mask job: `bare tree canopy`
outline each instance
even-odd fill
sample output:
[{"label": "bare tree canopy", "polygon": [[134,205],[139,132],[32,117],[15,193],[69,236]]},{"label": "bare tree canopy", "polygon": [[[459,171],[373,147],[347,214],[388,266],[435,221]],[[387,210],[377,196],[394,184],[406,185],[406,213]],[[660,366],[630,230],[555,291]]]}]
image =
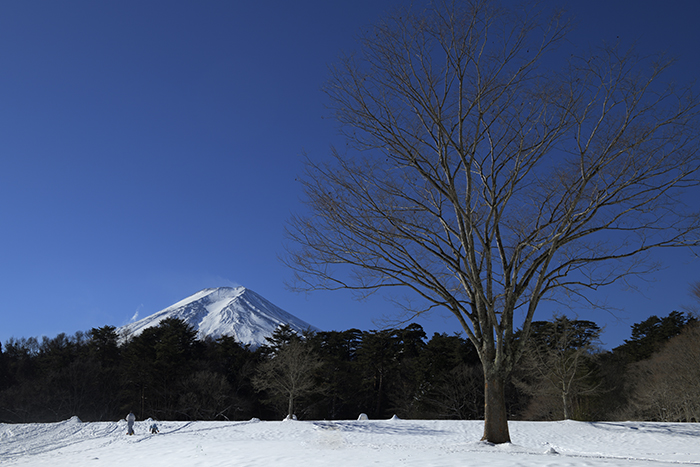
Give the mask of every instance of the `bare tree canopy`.
[{"label": "bare tree canopy", "polygon": [[[519,364],[519,368],[522,374],[520,380],[515,383],[523,390],[539,400],[540,410],[551,415],[561,413],[564,419],[571,419],[578,396],[594,394],[598,391],[600,384],[592,379],[594,371],[591,365],[596,353],[595,349],[601,330],[597,324],[584,320],[571,320],[563,316],[554,315],[552,321],[532,321],[531,336]],[[556,410],[556,404],[551,403],[558,399],[560,410]]]},{"label": "bare tree canopy", "polygon": [[698,186],[698,99],[691,89],[662,84],[662,77],[673,61],[662,56],[642,57],[631,51],[605,45],[586,57],[561,51],[569,24],[560,15],[547,16],[535,8],[507,9],[495,2],[476,0],[461,2],[438,2],[428,10],[403,10],[365,33],[359,52],[344,58],[332,69],[326,92],[348,143],[346,151],[333,149],[331,162],[308,161],[303,181],[309,214],[291,218],[288,228],[290,244],[286,261],[295,271],[296,287],[303,290],[343,288],[369,292],[384,287],[406,287],[421,297],[421,306],[412,308],[416,314],[438,306],[451,310],[479,353],[486,381],[485,441],[509,442],[503,384],[522,351],[522,340],[513,339],[518,326],[527,340],[530,324],[540,301],[558,289],[581,293],[646,270],[643,254],[655,248],[698,245],[699,217],[681,202],[686,189]]},{"label": "bare tree canopy", "polygon": [[295,335],[293,339],[281,345],[276,352],[261,364],[253,380],[254,387],[259,391],[268,391],[281,407],[286,406],[286,416],[291,419],[294,415],[295,403],[298,399],[319,390],[315,380],[315,373],[323,364],[320,358],[314,352],[312,347],[305,341]]},{"label": "bare tree canopy", "polygon": [[688,422],[700,422],[700,390],[698,383],[700,376],[700,325],[695,321],[685,327],[682,332],[665,343],[659,352],[655,353],[649,358],[634,364],[631,372],[633,384],[633,416],[649,420]]}]

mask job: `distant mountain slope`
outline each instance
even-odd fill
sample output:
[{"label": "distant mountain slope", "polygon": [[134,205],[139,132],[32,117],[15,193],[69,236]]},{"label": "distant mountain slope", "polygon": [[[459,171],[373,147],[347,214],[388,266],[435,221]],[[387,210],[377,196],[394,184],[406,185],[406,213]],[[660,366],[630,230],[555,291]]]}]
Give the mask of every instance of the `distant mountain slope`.
[{"label": "distant mountain slope", "polygon": [[267,342],[265,338],[271,336],[274,330],[281,324],[287,324],[298,332],[309,329],[318,331],[318,329],[283,310],[256,293],[244,287],[222,287],[202,290],[167,308],[140,320],[121,327],[118,331],[122,335],[139,335],[144,329],[158,325],[163,319],[176,318],[186,321],[198,331],[198,338],[211,337],[215,339],[224,335],[232,336],[243,345],[250,344],[253,349]]}]

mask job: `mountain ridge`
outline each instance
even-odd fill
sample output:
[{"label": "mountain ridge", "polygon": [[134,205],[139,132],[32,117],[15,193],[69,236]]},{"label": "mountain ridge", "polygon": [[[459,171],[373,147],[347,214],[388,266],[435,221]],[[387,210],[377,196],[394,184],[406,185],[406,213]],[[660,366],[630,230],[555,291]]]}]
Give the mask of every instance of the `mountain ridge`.
[{"label": "mountain ridge", "polygon": [[252,348],[256,348],[266,343],[266,337],[270,336],[279,325],[286,324],[299,333],[308,330],[319,331],[315,327],[280,308],[253,291],[242,287],[223,287],[203,289],[185,298],[166,308],[139,320],[121,327],[117,330],[121,336],[137,336],[146,329],[157,325],[166,318],[178,318],[193,326],[199,339],[211,338],[216,339],[225,335],[230,336],[243,345],[248,345]]}]

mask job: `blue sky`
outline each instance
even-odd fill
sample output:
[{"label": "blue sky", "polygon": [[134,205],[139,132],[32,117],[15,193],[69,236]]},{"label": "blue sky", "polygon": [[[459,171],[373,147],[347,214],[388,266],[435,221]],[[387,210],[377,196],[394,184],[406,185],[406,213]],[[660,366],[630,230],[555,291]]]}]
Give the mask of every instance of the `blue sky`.
[{"label": "blue sky", "polygon": [[[302,295],[286,290],[284,283],[292,275],[278,259],[283,250],[285,222],[292,213],[303,209],[297,176],[302,172],[302,152],[321,159],[332,143],[340,143],[334,123],[328,117],[321,89],[329,66],[341,52],[354,50],[359,29],[372,24],[401,0],[305,1],[62,1],[27,1],[0,2],[0,343],[11,337],[52,336],[101,326],[126,324],[136,313],[143,318],[203,288],[231,285],[245,285],[289,312],[324,330],[376,329],[382,316],[396,317],[397,310],[380,295],[359,303],[347,292],[327,292]],[[565,6],[579,25],[570,40],[582,47],[608,41],[636,42],[641,51],[665,50],[679,59],[673,78],[683,83],[700,76],[699,1],[566,1],[547,4]],[[631,325],[653,314],[663,315],[694,302],[688,294],[689,284],[700,279],[697,260],[686,250],[659,255],[667,267],[633,292],[616,285],[591,296],[616,308],[612,313],[579,307],[573,312],[607,327],[602,339],[608,348],[629,337]],[[455,318],[435,313],[419,321],[429,333],[459,331]],[[536,319],[548,319],[557,307],[545,307]]]}]

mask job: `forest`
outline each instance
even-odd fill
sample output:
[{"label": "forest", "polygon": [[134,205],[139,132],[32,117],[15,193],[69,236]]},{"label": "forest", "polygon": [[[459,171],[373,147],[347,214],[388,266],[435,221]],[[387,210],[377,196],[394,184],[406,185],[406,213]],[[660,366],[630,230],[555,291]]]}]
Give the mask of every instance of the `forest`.
[{"label": "forest", "polygon": [[[356,419],[361,413],[371,418],[442,419],[482,419],[484,409],[483,372],[472,344],[461,336],[435,333],[429,340],[421,326],[414,323],[400,329],[317,332],[298,335],[285,325],[277,329],[266,345],[256,349],[244,348],[231,337],[200,341],[194,328],[181,320],[169,319],[137,336],[120,336],[112,325],[52,338],[12,338],[0,347],[0,423],[52,422],[77,416],[84,421],[117,420],[132,410],[139,419],[176,420],[218,420],[279,419],[292,415],[302,419]],[[594,322],[555,316],[551,321],[534,321],[526,350],[509,381],[506,394],[509,417],[514,420],[637,420],[699,422],[700,416],[700,327],[694,315],[675,311],[664,317],[653,316],[632,326],[630,339],[610,351],[599,348],[600,327]]]}]

